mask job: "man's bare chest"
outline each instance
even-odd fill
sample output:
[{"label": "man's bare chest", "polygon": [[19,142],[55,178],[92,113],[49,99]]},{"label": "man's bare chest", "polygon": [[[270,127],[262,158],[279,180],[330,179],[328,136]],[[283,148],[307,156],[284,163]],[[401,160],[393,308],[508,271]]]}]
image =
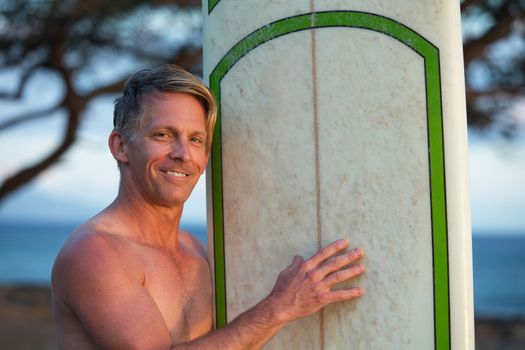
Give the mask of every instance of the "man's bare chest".
[{"label": "man's bare chest", "polygon": [[167,256],[153,258],[154,263],[149,263],[144,270],[144,287],[148,290],[164,319],[168,328],[172,334],[174,341],[178,342],[193,339],[208,332],[212,326],[212,302],[211,279],[209,268],[205,259],[191,256],[180,259],[174,259]]}]

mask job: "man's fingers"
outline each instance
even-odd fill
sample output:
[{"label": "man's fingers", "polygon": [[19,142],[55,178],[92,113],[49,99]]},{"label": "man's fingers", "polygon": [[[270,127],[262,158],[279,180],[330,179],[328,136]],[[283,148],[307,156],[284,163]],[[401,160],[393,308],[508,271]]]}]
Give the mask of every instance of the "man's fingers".
[{"label": "man's fingers", "polygon": [[355,287],[357,288],[352,288],[350,289],[327,292],[324,296],[325,305],[337,302],[349,300],[362,296],[364,293],[364,289],[361,287]]},{"label": "man's fingers", "polygon": [[317,267],[321,263],[337,253],[347,248],[349,244],[347,240],[342,239],[334,242],[328,245],[320,250],[304,263],[305,267],[309,270]]},{"label": "man's fingers", "polygon": [[349,252],[334,257],[326,262],[320,267],[316,273],[317,277],[321,279],[333,272],[339,270],[345,266],[353,263],[360,259],[364,256],[364,251],[360,248],[356,248]]},{"label": "man's fingers", "polygon": [[330,287],[334,285],[345,281],[360,275],[365,272],[365,266],[360,263],[346,269],[340,270],[333,273],[325,278],[324,282],[326,286]]}]

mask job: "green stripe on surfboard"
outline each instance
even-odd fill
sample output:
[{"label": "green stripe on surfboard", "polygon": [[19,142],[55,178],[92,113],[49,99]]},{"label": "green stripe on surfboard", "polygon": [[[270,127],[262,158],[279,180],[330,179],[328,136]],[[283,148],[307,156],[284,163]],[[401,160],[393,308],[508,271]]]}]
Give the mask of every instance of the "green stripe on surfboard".
[{"label": "green stripe on surfboard", "polygon": [[221,0],[209,0],[208,3],[208,14],[211,13],[214,8],[219,2]]},{"label": "green stripe on surfboard", "polygon": [[[232,47],[216,66],[210,76],[210,86],[219,104],[217,122],[212,149],[212,173],[214,248],[215,269],[216,323],[219,328],[227,323],[226,304],[226,291],[224,241],[222,180],[220,84],[222,79],[228,72],[243,56],[263,43],[291,33],[306,30],[333,27],[360,28],[374,31],[387,35],[411,48],[424,59],[426,92],[430,178],[434,281],[434,322],[436,350],[450,349],[449,281],[445,185],[443,136],[439,55],[438,49],[422,36],[409,28],[389,18],[369,13],[349,11],[332,11],[303,14],[279,20],[254,31]],[[210,11],[218,1],[209,1]]]}]

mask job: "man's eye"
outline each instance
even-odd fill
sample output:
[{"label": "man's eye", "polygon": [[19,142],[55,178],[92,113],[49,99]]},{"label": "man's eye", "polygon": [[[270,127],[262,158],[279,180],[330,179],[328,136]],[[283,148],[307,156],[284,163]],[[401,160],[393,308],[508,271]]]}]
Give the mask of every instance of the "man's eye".
[{"label": "man's eye", "polygon": [[168,136],[170,135],[166,132],[156,132],[154,136],[159,139],[162,139],[170,137]]},{"label": "man's eye", "polygon": [[203,142],[203,140],[202,139],[197,137],[193,137],[192,139],[191,137],[191,141],[195,143],[202,144]]}]

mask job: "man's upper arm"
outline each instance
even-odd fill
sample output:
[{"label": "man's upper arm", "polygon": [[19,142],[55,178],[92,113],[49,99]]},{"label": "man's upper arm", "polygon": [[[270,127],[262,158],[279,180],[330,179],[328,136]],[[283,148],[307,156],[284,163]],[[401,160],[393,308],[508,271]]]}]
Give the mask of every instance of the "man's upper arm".
[{"label": "man's upper arm", "polygon": [[151,349],[169,348],[172,343],[170,333],[162,316],[150,294],[141,282],[140,270],[134,268],[134,263],[125,254],[121,254],[112,239],[101,235],[93,235],[82,238],[64,250],[58,257],[53,270],[53,293],[72,313],[79,321],[83,330],[97,346],[102,348]]}]

